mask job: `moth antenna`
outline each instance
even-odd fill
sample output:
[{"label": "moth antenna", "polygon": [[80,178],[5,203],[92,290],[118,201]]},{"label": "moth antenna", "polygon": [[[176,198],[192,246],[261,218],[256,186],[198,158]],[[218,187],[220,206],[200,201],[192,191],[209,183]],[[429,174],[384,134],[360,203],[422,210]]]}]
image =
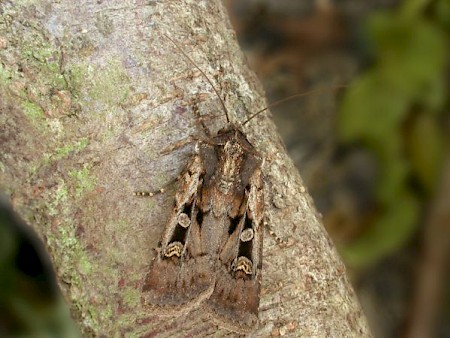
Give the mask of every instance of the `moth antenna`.
[{"label": "moth antenna", "polygon": [[206,74],[188,55],[188,54],[183,51],[177,44],[174,40],[167,35],[163,33],[162,33],[176,48],[179,51],[186,57],[189,61],[204,77],[208,82],[216,94],[219,99],[224,111],[226,116],[227,122],[228,124],[230,121],[229,114],[224,102],[219,94],[218,90],[215,87],[213,83]]},{"label": "moth antenna", "polygon": [[[323,91],[331,88],[327,87],[325,88],[320,88],[312,90],[302,93],[295,94],[279,100],[274,102],[270,104],[266,107],[262,109],[250,116],[247,120],[242,123],[242,127],[246,124],[251,120],[263,112],[269,109],[270,108],[280,105],[280,104],[290,100],[308,95],[314,94],[314,93]],[[333,87],[333,89],[338,89],[345,88],[349,87],[346,85],[341,85]]]}]

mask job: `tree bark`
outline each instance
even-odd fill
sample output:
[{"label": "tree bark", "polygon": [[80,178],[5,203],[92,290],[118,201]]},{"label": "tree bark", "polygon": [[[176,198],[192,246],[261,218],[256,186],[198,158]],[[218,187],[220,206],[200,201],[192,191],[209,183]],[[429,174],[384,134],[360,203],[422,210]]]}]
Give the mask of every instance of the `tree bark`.
[{"label": "tree bark", "polygon": [[[195,100],[204,121],[213,134],[227,124],[219,100],[207,81],[165,36],[170,36],[214,82],[231,115],[232,123],[238,126],[252,114],[265,106],[261,85],[247,66],[221,1],[123,1],[115,0],[55,1],[0,1],[0,93],[1,125],[0,186],[11,198],[16,210],[26,219],[45,242],[51,255],[62,290],[85,336],[232,336],[236,335],[213,324],[201,308],[182,318],[158,318],[141,304],[141,288],[172,205],[177,186],[174,182],[193,152],[193,144],[164,152],[190,137],[199,137],[203,134],[193,109]],[[345,272],[345,268],[327,234],[297,171],[289,158],[268,114],[261,114],[242,128],[250,141],[266,158],[264,166],[267,223],[284,245],[266,232],[265,239],[259,328],[253,336],[370,337],[370,331]],[[165,186],[167,191],[149,199],[132,197],[135,190],[155,190]]]}]

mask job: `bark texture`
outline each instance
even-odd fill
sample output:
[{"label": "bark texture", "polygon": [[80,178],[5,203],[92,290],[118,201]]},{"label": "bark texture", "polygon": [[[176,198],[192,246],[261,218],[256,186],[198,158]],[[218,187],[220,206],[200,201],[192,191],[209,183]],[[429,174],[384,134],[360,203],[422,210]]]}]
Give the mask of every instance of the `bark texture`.
[{"label": "bark texture", "polygon": [[[236,336],[232,332],[217,328],[200,308],[183,318],[157,318],[141,305],[141,287],[172,205],[176,184],[171,183],[183,169],[193,150],[192,144],[166,152],[162,151],[192,136],[201,136],[202,132],[192,108],[194,98],[202,115],[214,117],[204,120],[213,133],[227,124],[218,99],[205,79],[163,35],[171,36],[214,81],[236,125],[266,105],[260,85],[246,64],[221,1],[157,0],[22,1],[0,1],[0,162],[0,189],[10,196],[17,211],[30,223],[45,242],[53,260],[62,290],[85,336]],[[288,157],[271,119],[265,114],[254,119],[243,128],[249,139],[266,159],[264,166],[267,223],[286,243],[282,246],[269,234],[265,233],[262,288],[260,310],[260,327],[253,336],[332,337],[370,337],[366,321],[345,273],[345,268],[324,229],[298,173]],[[167,185],[167,192],[148,199],[132,197],[133,190],[155,190]]]}]

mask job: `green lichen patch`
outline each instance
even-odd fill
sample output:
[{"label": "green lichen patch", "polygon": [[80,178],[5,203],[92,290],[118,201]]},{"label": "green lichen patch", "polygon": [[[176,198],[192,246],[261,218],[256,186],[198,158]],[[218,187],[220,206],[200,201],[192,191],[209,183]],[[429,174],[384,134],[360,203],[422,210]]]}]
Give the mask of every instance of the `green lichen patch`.
[{"label": "green lichen patch", "polygon": [[55,152],[55,159],[61,159],[67,157],[69,154],[81,151],[82,150],[89,144],[89,140],[86,138],[82,138],[70,144],[65,145],[56,149]]},{"label": "green lichen patch", "polygon": [[69,172],[69,176],[75,180],[76,187],[75,188],[75,195],[78,199],[83,193],[89,192],[93,190],[95,186],[96,178],[91,175],[89,166],[86,162],[81,169],[77,170],[73,170]]},{"label": "green lichen patch", "polygon": [[[47,215],[55,217],[55,223],[51,224],[58,229],[46,232],[46,237],[49,245],[55,253],[53,257],[58,268],[58,273],[61,277],[70,287],[69,297],[72,299],[72,303],[74,307],[79,309],[81,313],[85,314],[89,313],[90,303],[89,296],[83,292],[83,286],[88,275],[93,271],[98,269],[89,258],[84,246],[77,237],[76,230],[76,225],[73,221],[70,207],[71,203],[67,184],[61,179],[56,188],[48,191],[48,210]],[[90,322],[90,327],[97,326],[97,317],[93,316],[85,319]]]},{"label": "green lichen patch", "polygon": [[[22,49],[19,50],[22,61],[28,66],[27,72],[31,71],[30,75],[35,76],[35,88],[38,89],[48,88],[52,90],[63,90],[67,88],[67,84],[60,68],[60,61],[62,53],[59,49],[47,42],[44,33],[35,33],[31,35],[24,33],[21,45]],[[45,96],[48,92],[41,92]]]},{"label": "green lichen patch", "polygon": [[21,104],[23,111],[28,118],[33,122],[38,122],[40,123],[44,121],[45,117],[44,113],[41,107],[35,103],[27,100],[21,103]]},{"label": "green lichen patch", "polygon": [[92,270],[92,265],[87,256],[85,255],[81,255],[78,263],[78,267],[81,274],[88,275]]},{"label": "green lichen patch", "polygon": [[87,106],[93,103],[103,103],[109,107],[113,107],[122,103],[127,99],[130,93],[130,79],[120,61],[116,60],[110,60],[104,67],[82,64],[72,65],[68,71],[73,92],[80,97],[84,105]]},{"label": "green lichen patch", "polygon": [[139,289],[133,288],[127,288],[123,293],[123,300],[125,304],[131,308],[138,307],[140,303],[141,292]]},{"label": "green lichen patch", "polygon": [[48,204],[48,215],[51,216],[55,216],[61,213],[60,206],[61,205],[67,205],[68,193],[68,191],[67,186],[63,180],[60,180],[59,184],[57,185],[56,190],[52,192],[52,195]]},{"label": "green lichen patch", "polygon": [[[83,246],[76,236],[75,224],[66,222],[58,227],[58,233],[52,233],[48,238],[51,247],[60,252],[55,257],[55,263],[59,268],[59,272],[63,279],[70,284],[70,295],[74,306],[79,309],[85,314],[89,313],[90,304],[88,295],[83,293],[83,286],[85,277],[93,270],[93,264],[90,260]],[[98,324],[95,316],[90,316],[86,318],[90,323],[90,327],[95,326]]]},{"label": "green lichen patch", "polygon": [[44,111],[39,105],[33,102],[26,100],[25,100],[21,102],[22,110],[23,112],[30,122],[40,129],[45,128],[46,124],[45,116]]},{"label": "green lichen patch", "polygon": [[71,88],[70,89],[74,97],[79,98],[86,95],[86,88],[88,88],[93,77],[94,69],[92,65],[82,63],[78,63],[72,65],[67,68],[67,74]]},{"label": "green lichen patch", "polygon": [[11,71],[4,66],[0,63],[0,85],[5,86],[9,85],[10,84],[12,75],[11,76]]},{"label": "green lichen patch", "polygon": [[101,76],[95,80],[92,92],[93,97],[109,105],[115,105],[124,102],[128,96],[130,91],[130,79],[119,61],[115,60],[110,60],[107,67],[100,70]]},{"label": "green lichen patch", "polygon": [[[47,31],[40,22],[36,21],[29,17],[24,21],[21,16],[21,12],[14,11],[9,14],[7,10],[0,16],[0,23],[3,19],[7,24],[0,26],[2,38],[6,41],[5,46],[0,55],[0,85],[11,90],[22,106],[26,109],[25,113],[29,116],[43,118],[47,117],[47,112],[52,112],[54,109],[51,101],[52,93],[66,90],[68,86],[62,70],[62,50],[49,36]],[[28,5],[28,2],[24,1],[19,7]]]}]

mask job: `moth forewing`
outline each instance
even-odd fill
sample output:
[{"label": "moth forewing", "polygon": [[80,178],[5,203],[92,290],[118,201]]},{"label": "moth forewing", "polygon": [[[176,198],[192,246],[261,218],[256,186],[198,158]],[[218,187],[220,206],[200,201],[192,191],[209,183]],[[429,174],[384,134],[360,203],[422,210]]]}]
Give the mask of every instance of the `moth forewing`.
[{"label": "moth forewing", "polygon": [[204,271],[211,265],[209,257],[201,255],[200,232],[196,211],[197,197],[202,186],[203,166],[201,158],[196,155],[181,176],[180,187],[176,195],[175,204],[165,228],[157,254],[151,265],[143,287],[145,303],[150,306],[160,315],[171,315],[189,312],[192,308],[211,294],[214,284],[211,274]]},{"label": "moth forewing", "polygon": [[216,271],[216,284],[213,292],[206,302],[209,308],[211,316],[222,326],[234,331],[245,333],[255,330],[258,324],[258,313],[262,262],[261,257],[263,240],[262,235],[262,220],[263,196],[261,171],[258,167],[253,173],[246,188],[243,203],[243,213],[240,217],[239,223],[236,229],[230,236],[219,257],[219,265]]}]

